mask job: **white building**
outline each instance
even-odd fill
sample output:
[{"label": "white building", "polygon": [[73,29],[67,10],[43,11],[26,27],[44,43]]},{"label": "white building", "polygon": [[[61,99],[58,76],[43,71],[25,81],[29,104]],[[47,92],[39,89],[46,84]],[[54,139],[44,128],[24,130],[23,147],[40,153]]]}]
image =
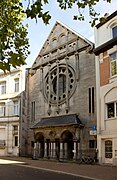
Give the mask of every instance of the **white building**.
[{"label": "white building", "polygon": [[2,70],[0,74],[0,156],[12,156],[25,155],[25,147],[26,139],[25,141],[26,135],[26,113],[25,106],[26,102],[25,97],[25,76],[26,72],[25,69],[16,69],[9,72],[8,71],[5,75]]},{"label": "white building", "polygon": [[102,163],[109,163],[117,165],[117,11],[114,12],[114,13],[107,17],[106,21],[102,24],[100,23],[96,26],[95,31],[95,36],[96,48],[94,52],[95,52],[96,58],[96,70],[97,92],[97,139],[98,145],[97,143],[99,162]]}]

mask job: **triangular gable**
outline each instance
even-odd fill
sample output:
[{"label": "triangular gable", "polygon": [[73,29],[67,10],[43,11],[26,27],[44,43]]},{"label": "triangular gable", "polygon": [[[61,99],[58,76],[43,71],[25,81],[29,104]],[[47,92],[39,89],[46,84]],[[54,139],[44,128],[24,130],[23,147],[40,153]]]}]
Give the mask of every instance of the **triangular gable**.
[{"label": "triangular gable", "polygon": [[93,46],[93,43],[88,40],[82,36],[78,33],[68,27],[62,23],[58,21],[57,21],[51,31],[47,39],[41,49],[38,56],[35,61],[32,67],[32,69],[37,66],[38,62],[40,58],[41,57],[47,54],[53,50],[53,52],[55,48],[56,49],[60,46],[64,45],[66,41],[67,43],[68,41],[68,43],[76,40],[79,39],[80,43],[80,47],[87,46],[85,45]]}]

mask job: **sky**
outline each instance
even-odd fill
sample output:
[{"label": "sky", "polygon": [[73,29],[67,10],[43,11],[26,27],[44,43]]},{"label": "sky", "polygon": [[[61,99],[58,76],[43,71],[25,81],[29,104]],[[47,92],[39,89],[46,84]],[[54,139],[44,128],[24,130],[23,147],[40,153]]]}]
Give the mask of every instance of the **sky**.
[{"label": "sky", "polygon": [[[77,32],[86,38],[93,42],[94,42],[94,28],[91,27],[89,23],[90,19],[88,16],[88,12],[87,9],[84,11],[83,12],[85,16],[85,21],[81,21],[83,22],[73,20],[73,15],[75,15],[79,12],[78,11],[75,5],[72,9],[65,10],[65,11],[60,9],[58,5],[57,0],[51,0],[48,5],[45,6],[44,9],[49,11],[52,17],[50,21],[49,20],[49,25],[45,25],[41,19],[38,19],[37,24],[35,20],[27,19],[23,22],[26,23],[28,23],[28,35],[30,47],[29,49],[30,51],[30,55],[28,56],[26,61],[27,65],[24,67],[29,68],[30,68],[38,55],[43,45],[50,33],[53,27],[57,20],[61,22]],[[99,12],[102,16],[106,13],[108,13],[110,14],[117,10],[117,0],[111,0],[111,3],[108,3],[103,0],[99,0],[101,1],[95,6],[96,12]]]}]

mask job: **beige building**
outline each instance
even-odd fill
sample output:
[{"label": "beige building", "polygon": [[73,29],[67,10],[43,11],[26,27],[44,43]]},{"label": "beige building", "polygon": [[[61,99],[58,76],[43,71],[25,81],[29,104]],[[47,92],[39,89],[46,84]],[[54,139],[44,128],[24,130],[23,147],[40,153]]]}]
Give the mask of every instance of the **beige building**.
[{"label": "beige building", "polygon": [[96,48],[94,52],[95,52],[96,58],[96,71],[97,93],[97,143],[99,162],[102,163],[107,163],[116,164],[117,166],[117,11],[114,12],[114,13],[107,17],[106,21],[102,24],[101,23],[96,26],[95,31],[95,36]]},{"label": "beige building", "polygon": [[25,100],[26,102],[25,95],[25,80],[26,72],[24,68],[20,69],[11,70],[11,72],[7,72],[5,75],[3,72],[0,72],[0,156],[14,156],[25,155],[26,149],[26,123],[26,117]]},{"label": "beige building", "polygon": [[94,152],[96,148],[96,113],[95,90],[95,58],[93,52],[94,44],[82,36],[60,22],[56,22],[56,23],[50,33],[33,65],[30,70],[30,74],[27,83],[29,88],[27,91],[29,102],[28,104],[29,112],[28,116],[29,128],[31,128],[28,132],[28,154],[33,156],[37,158],[49,158],[72,159],[76,160],[79,158],[81,151]]}]

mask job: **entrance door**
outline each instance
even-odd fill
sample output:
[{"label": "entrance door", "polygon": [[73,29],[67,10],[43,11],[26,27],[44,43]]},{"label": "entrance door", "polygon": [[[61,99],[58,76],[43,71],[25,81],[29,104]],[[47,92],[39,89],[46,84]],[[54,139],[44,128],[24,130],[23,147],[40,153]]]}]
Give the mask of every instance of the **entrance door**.
[{"label": "entrance door", "polygon": [[112,151],[112,140],[106,140],[105,143],[105,163],[112,163],[113,152]]}]

